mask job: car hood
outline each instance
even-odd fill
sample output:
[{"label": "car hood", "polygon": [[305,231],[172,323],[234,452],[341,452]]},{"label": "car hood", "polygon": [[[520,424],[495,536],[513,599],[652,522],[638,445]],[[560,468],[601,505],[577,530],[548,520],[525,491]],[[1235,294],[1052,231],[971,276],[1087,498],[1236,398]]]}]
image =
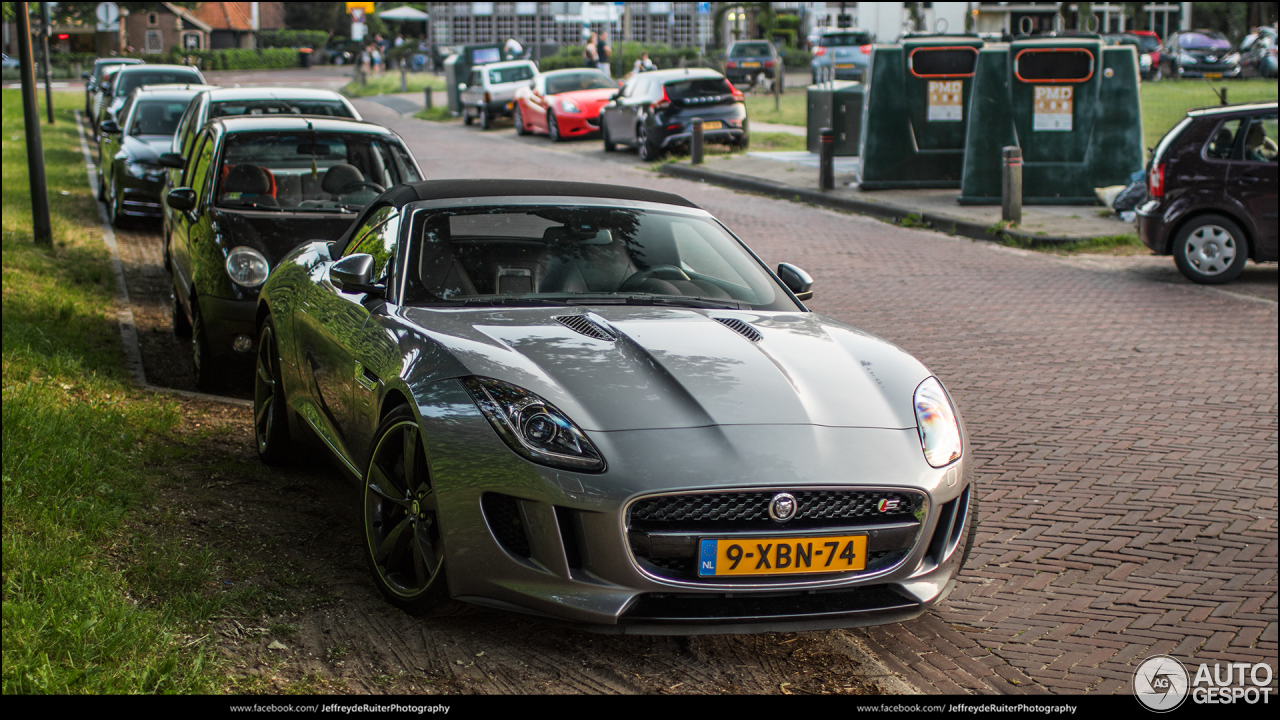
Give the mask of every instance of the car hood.
[{"label": "car hood", "polygon": [[328,213],[305,213],[266,211],[237,211],[215,208],[213,215],[216,231],[228,249],[240,246],[246,246],[256,249],[264,255],[273,267],[287,254],[296,247],[310,241],[331,241],[339,239],[358,215],[354,214]]},{"label": "car hood", "polygon": [[171,151],[173,136],[149,135],[141,136],[126,136],[122,143],[122,148],[130,161],[153,165],[158,164],[158,155]]},{"label": "car hood", "polygon": [[[806,424],[823,426],[903,429],[916,427],[912,400],[916,386],[930,375],[925,367],[901,349],[850,326],[810,313],[751,312],[629,306],[595,308],[586,314],[580,307],[470,311],[406,308],[402,316],[454,357],[453,372],[501,379],[537,393],[571,416],[586,431],[610,431],[738,425]],[[616,341],[599,340],[576,332],[554,318],[583,314],[616,335]],[[423,367],[406,369],[415,375],[448,374],[437,353],[425,352]],[[762,336],[755,342],[713,318],[739,320],[747,323]]]},{"label": "car hood", "polygon": [[609,102],[618,91],[617,89],[599,88],[600,89],[578,90],[559,93],[550,97],[557,101],[566,99],[571,100],[581,108],[587,114],[597,114],[602,107]]}]

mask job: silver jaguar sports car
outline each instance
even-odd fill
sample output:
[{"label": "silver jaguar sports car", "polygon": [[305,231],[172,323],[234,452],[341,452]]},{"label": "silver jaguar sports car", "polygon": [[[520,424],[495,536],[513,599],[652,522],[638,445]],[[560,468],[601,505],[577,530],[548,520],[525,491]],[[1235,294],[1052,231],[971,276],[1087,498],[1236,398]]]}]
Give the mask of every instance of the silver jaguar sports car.
[{"label": "silver jaguar sports car", "polygon": [[801,269],[784,263],[774,273],[718,220],[680,196],[638,188],[564,182],[465,180],[403,184],[380,194],[339,241],[305,243],[278,262],[260,292],[254,411],[258,452],[267,463],[288,462],[302,442],[327,447],[360,487],[366,553],[374,582],[390,603],[415,614],[437,614],[464,602],[513,611],[607,632],[685,634],[819,629],[896,622],[917,616],[948,595],[973,543],[977,512],[965,427],[943,384],[913,357],[886,341],[804,308],[813,283]]}]

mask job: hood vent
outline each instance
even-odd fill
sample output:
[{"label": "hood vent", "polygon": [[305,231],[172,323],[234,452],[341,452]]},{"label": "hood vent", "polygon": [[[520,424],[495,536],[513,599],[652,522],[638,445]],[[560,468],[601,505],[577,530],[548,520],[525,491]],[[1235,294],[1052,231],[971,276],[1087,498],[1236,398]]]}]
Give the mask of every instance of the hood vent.
[{"label": "hood vent", "polygon": [[554,319],[569,328],[583,335],[602,341],[612,342],[616,340],[616,336],[612,331],[584,315],[566,315],[554,317]]},{"label": "hood vent", "polygon": [[716,321],[722,324],[753,342],[760,342],[763,336],[758,330],[748,323],[739,319],[725,318],[712,318]]}]

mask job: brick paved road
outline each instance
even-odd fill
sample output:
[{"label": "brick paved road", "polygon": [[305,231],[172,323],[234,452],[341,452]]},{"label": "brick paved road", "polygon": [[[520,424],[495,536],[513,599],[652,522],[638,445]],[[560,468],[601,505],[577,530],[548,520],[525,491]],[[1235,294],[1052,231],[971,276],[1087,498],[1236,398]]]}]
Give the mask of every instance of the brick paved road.
[{"label": "brick paved road", "polygon": [[[888,665],[925,690],[947,692],[1125,692],[1136,663],[1150,654],[1171,653],[1185,661],[1277,661],[1277,304],[1067,261],[658,176],[627,154],[551,149],[547,141],[411,120],[364,101],[365,117],[393,126],[407,139],[429,177],[535,177],[638,184],[684,194],[722,219],[770,263],[794,261],[816,277],[813,309],[883,336],[922,358],[950,387],[970,426],[982,498],[982,524],[975,553],[954,594],[937,611],[911,623],[858,631]],[[1275,265],[1252,271],[1275,284]]]}]

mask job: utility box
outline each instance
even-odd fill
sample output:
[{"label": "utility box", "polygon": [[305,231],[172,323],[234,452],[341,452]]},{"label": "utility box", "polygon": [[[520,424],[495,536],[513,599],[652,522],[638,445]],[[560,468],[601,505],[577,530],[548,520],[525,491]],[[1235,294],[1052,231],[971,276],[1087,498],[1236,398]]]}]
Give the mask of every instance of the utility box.
[{"label": "utility box", "polygon": [[457,53],[448,57],[444,62],[445,78],[449,112],[456,116],[461,114],[462,108],[459,85],[466,83],[472,69],[476,66],[501,61],[504,45],[486,44],[466,45],[459,47]]},{"label": "utility box", "polygon": [[1001,204],[1001,147],[1016,146],[1022,150],[1022,188],[1024,205],[1093,205],[1098,202],[1093,188],[1128,184],[1130,175],[1144,167],[1137,53],[1131,45],[1107,46],[1095,35],[1017,39],[1006,47],[981,50],[970,105],[959,203],[968,205]]},{"label": "utility box", "polygon": [[861,141],[865,87],[861,82],[837,81],[807,87],[806,147],[810,153],[820,153],[820,128],[831,127],[836,136],[833,151],[835,156],[858,156]]},{"label": "utility box", "polygon": [[900,46],[875,45],[870,68],[865,110],[860,190],[899,188],[959,188],[963,169],[970,100],[978,57],[985,43],[975,35],[923,35],[906,37]]}]

